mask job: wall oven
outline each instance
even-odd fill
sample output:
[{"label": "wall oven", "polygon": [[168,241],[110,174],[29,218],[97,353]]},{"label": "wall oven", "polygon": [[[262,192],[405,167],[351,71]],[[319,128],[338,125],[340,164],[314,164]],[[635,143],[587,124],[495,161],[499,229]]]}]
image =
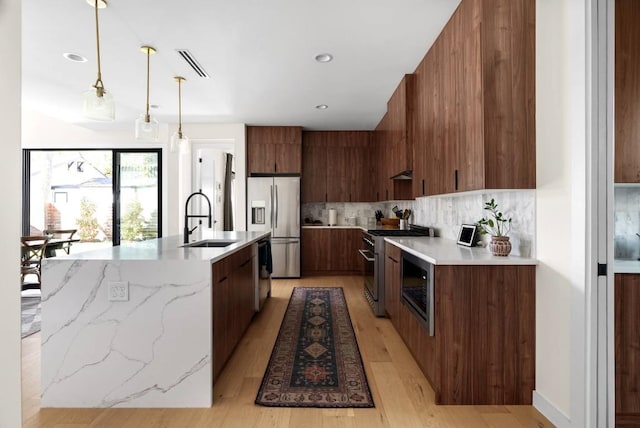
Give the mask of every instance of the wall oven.
[{"label": "wall oven", "polygon": [[435,303],[434,276],[435,270],[434,265],[403,250],[402,255],[402,273],[401,300],[426,328],[430,336],[434,336],[435,330],[434,320],[435,316],[434,311]]},{"label": "wall oven", "polygon": [[360,256],[364,259],[364,282],[365,288],[370,294],[374,295],[376,300],[378,299],[375,274],[375,244],[371,235],[363,231],[361,249],[359,249]]},{"label": "wall oven", "polygon": [[384,270],[385,266],[385,237],[420,237],[433,236],[433,230],[429,228],[413,225],[410,230],[388,229],[370,229],[363,232],[362,242],[363,242],[362,248],[359,250],[360,254],[365,260],[364,295],[372,308],[374,315],[381,317],[386,316],[385,301],[385,274]]}]

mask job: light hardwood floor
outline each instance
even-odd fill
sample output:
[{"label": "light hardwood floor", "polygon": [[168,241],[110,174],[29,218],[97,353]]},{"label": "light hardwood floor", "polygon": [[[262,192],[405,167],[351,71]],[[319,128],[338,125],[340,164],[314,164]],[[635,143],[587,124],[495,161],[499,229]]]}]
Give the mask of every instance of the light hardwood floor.
[{"label": "light hardwood floor", "polygon": [[[319,277],[294,280],[273,280],[272,298],[268,300],[263,311],[256,316],[223,372],[214,389],[214,406],[206,409],[39,409],[40,377],[40,333],[23,339],[23,418],[25,427],[110,427],[127,428],[150,427],[183,428],[206,427],[368,427],[470,427],[495,428],[552,427],[553,425],[531,406],[436,406],[432,389],[388,319],[375,318],[362,294],[362,286],[358,277],[345,276],[341,277]],[[339,286],[343,287],[376,407],[371,409],[323,409],[271,408],[254,405],[254,401],[292,290],[293,286]]]}]

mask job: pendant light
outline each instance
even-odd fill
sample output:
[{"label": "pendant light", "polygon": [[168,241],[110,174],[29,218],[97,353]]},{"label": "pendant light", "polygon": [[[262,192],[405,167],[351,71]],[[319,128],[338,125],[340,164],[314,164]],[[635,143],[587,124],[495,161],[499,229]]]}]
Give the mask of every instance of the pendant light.
[{"label": "pendant light", "polygon": [[145,113],[141,114],[139,118],[135,122],[135,139],[141,141],[158,141],[159,137],[159,124],[157,120],[150,117],[149,110],[149,90],[150,68],[150,56],[156,52],[155,48],[148,46],[141,46],[141,51],[146,54],[147,58],[146,90],[146,108]]},{"label": "pendant light", "polygon": [[173,153],[179,149],[180,153],[189,153],[190,149],[189,141],[188,137],[184,136],[182,132],[181,102],[181,86],[182,82],[186,80],[185,78],[180,76],[174,77],[178,84],[178,107],[179,105],[178,113],[178,130],[172,135],[170,149]]},{"label": "pendant light", "polygon": [[115,118],[115,103],[112,95],[105,90],[101,77],[100,43],[99,42],[99,25],[98,12],[99,8],[105,8],[107,3],[103,0],[93,0],[92,5],[95,9],[95,18],[97,57],[97,79],[92,88],[84,93],[84,104],[83,108],[84,116],[91,119],[105,121],[113,121]]}]

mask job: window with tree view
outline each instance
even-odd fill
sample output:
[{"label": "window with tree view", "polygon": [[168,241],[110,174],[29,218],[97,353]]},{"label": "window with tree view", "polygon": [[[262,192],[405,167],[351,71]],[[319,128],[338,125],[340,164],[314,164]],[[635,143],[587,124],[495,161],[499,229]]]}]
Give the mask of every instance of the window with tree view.
[{"label": "window with tree view", "polygon": [[85,251],[102,247],[160,237],[160,164],[160,150],[135,151],[123,150],[25,150],[25,158],[25,205],[23,234],[38,235],[53,229],[76,229],[75,238],[80,240],[72,245],[72,252]]}]

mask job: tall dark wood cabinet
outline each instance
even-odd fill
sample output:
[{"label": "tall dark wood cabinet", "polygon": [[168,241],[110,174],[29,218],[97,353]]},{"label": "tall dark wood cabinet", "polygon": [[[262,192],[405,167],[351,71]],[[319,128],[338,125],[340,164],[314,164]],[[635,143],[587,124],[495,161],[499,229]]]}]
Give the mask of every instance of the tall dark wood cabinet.
[{"label": "tall dark wood cabinet", "polygon": [[615,114],[615,168],[614,177],[616,183],[640,183],[640,123],[638,119],[640,115],[640,31],[640,3],[636,0],[616,0],[615,5]]},{"label": "tall dark wood cabinet", "polygon": [[301,173],[302,168],[301,159],[302,127],[286,126],[249,126],[246,128],[247,152],[247,174],[258,173],[265,173],[269,174],[280,173]]},{"label": "tall dark wood cabinet", "polygon": [[530,189],[535,187],[535,0],[463,0],[416,70],[416,86],[413,193],[414,197],[483,189]]},{"label": "tall dark wood cabinet", "polygon": [[615,363],[615,400],[616,426],[626,427],[631,426],[640,426],[640,392],[638,388],[640,384],[640,310],[640,274],[615,274],[614,305],[614,341]]},{"label": "tall dark wood cabinet", "polygon": [[415,76],[412,74],[406,74],[401,81],[392,95],[387,104],[387,110],[389,125],[389,140],[390,146],[387,161],[389,164],[389,171],[391,177],[405,171],[411,171],[413,167],[413,132],[412,123],[414,112],[414,105],[415,91],[414,84]]},{"label": "tall dark wood cabinet", "polygon": [[386,112],[376,127],[373,138],[374,144],[374,166],[373,170],[375,174],[375,201],[386,201],[391,199],[393,194],[392,184],[388,159],[390,148],[390,133],[389,116]]},{"label": "tall dark wood cabinet", "polygon": [[312,132],[304,131],[302,134],[302,169],[301,192],[301,199],[303,203],[318,202],[327,202],[327,173],[328,169],[327,160],[327,134],[323,132]]},{"label": "tall dark wood cabinet", "polygon": [[413,127],[412,123],[414,116],[414,75],[408,73],[401,81],[387,103],[387,111],[377,126],[374,137],[376,148],[372,151],[375,161],[376,176],[377,180],[374,200],[380,201],[406,199],[412,199],[412,180],[395,180],[391,178],[405,172],[413,170]]}]

